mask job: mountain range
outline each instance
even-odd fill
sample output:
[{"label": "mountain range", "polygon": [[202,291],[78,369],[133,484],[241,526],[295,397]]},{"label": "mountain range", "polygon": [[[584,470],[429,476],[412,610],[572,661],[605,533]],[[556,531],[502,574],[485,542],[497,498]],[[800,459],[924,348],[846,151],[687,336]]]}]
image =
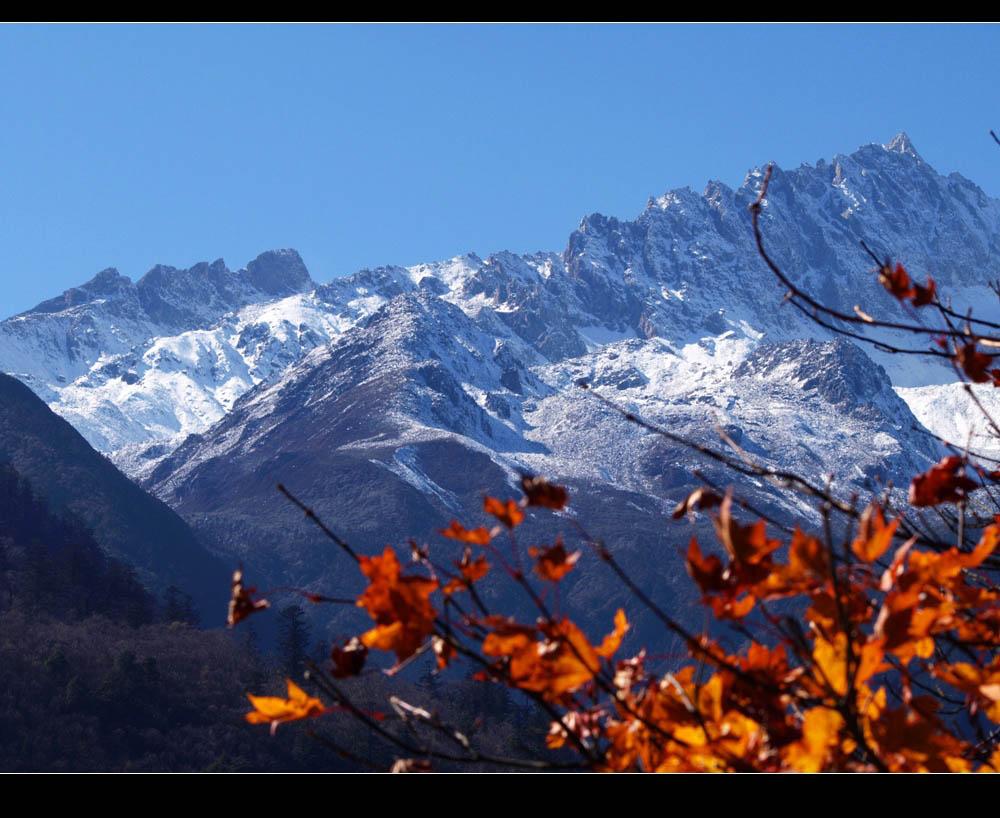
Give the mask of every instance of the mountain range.
[{"label": "mountain range", "polygon": [[[903,484],[942,455],[929,430],[964,441],[973,424],[952,370],[846,340],[783,303],[785,293],[757,252],[747,213],[762,184],[763,168],[754,168],[737,190],[712,180],[700,194],[685,188],[651,199],[634,221],[593,214],[583,219],[562,252],[471,254],[411,267],[380,267],[317,285],[294,250],[268,251],[234,272],[220,260],[183,270],[158,265],[136,282],[109,268],[82,285],[0,323],[0,369],[21,381],[134,481],[178,513],[215,556],[275,583],[292,583],[329,593],[356,591],[356,577],[274,487],[278,481],[311,506],[342,536],[369,553],[412,536],[442,544],[436,532],[453,518],[479,525],[482,493],[515,496],[520,473],[541,473],[570,487],[570,517],[615,548],[634,575],[677,605],[693,597],[675,551],[692,534],[688,523],[668,523],[666,512],[697,484],[692,468],[720,487],[735,481],[733,473],[628,420],[590,392],[693,443],[721,448],[720,430],[756,463],[833,482],[843,496]],[[1000,317],[988,280],[998,277],[1000,204],[959,174],[938,175],[904,135],[790,171],[774,168],[761,220],[766,247],[796,284],[831,306],[899,319],[903,309],[879,284],[861,240],[882,257],[902,260],[915,279],[931,274],[959,311],[973,305],[980,318]],[[605,624],[617,600],[596,564],[567,578],[567,601]],[[756,507],[786,521],[814,518],[814,507],[760,479],[741,479],[740,489]],[[565,518],[535,514],[524,529],[529,540],[567,531]]]}]

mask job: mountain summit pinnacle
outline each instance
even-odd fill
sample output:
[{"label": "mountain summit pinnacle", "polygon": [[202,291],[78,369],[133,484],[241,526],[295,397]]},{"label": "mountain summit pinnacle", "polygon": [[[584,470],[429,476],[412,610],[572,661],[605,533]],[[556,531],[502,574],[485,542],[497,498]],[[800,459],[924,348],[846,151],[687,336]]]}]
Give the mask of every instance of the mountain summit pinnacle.
[{"label": "mountain summit pinnacle", "polygon": [[905,132],[900,131],[890,142],[886,147],[888,151],[891,151],[912,156],[922,162],[922,158],[916,150],[912,142]]}]

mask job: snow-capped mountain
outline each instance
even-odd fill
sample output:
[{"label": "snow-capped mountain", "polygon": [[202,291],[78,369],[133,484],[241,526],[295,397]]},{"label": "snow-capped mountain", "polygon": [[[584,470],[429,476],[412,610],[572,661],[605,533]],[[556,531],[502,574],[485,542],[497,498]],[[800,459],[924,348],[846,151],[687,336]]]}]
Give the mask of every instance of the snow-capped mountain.
[{"label": "snow-capped mountain", "polygon": [[[782,294],[756,254],[747,221],[747,205],[755,198],[762,174],[756,168],[737,191],[712,181],[700,196],[687,188],[650,200],[636,221],[621,221],[595,214],[584,219],[561,254],[464,256],[440,263],[370,270],[316,288],[295,251],[266,252],[238,272],[229,271],[221,260],[184,270],[157,266],[135,283],[109,268],[86,283],[0,324],[0,369],[18,376],[79,429],[90,442],[133,474],[144,473],[143,455],[154,458],[220,419],[246,390],[278,374],[312,348],[339,337],[398,294],[426,291],[455,304],[472,317],[488,309],[540,358],[550,363],[584,355],[613,340],[659,337],[681,345],[731,332],[750,341],[823,336],[821,331],[790,309],[777,309]],[[794,278],[826,302],[849,311],[861,300],[869,312],[893,315],[899,308],[876,286],[860,239],[887,255],[904,259],[914,276],[932,273],[944,290],[981,311],[997,301],[985,285],[996,258],[1000,204],[956,173],[944,178],[928,166],[902,133],[887,146],[869,145],[850,155],[789,171],[774,170],[764,221],[766,244]],[[907,362],[880,357],[897,387],[907,388],[955,380],[948,371],[908,370]]]},{"label": "snow-capped mountain", "polygon": [[[102,271],[85,284],[0,323],[0,368],[24,381],[58,413],[74,424],[95,448],[109,454],[128,444],[165,440],[207,427],[231,407],[233,400],[274,370],[300,357],[302,347],[320,342],[305,327],[290,324],[285,313],[269,313],[268,304],[284,301],[308,303],[308,292],[315,287],[295,250],[265,252],[239,271],[230,271],[221,260],[184,270],[158,265],[135,283],[112,268]],[[258,340],[264,325],[268,339],[265,350]]]},{"label": "snow-capped mountain", "polygon": [[[825,331],[783,302],[784,292],[757,253],[746,208],[758,196],[763,174],[758,167],[736,191],[712,181],[700,195],[686,188],[652,199],[632,222],[595,214],[584,218],[561,253],[469,255],[408,268],[382,267],[316,286],[294,250],[267,252],[234,273],[220,261],[183,270],[158,266],[135,283],[111,270],[0,325],[0,368],[25,382],[95,446],[206,533],[219,549],[281,577],[316,578],[316,560],[273,494],[274,481],[286,482],[357,537],[374,540],[424,533],[475,506],[481,489],[501,490],[521,471],[542,472],[573,486],[576,496],[630,505],[628,525],[656,542],[663,509],[692,487],[692,452],[637,427],[574,385],[581,379],[615,403],[688,439],[721,447],[718,429],[762,465],[835,478],[843,492],[872,490],[889,480],[901,484],[941,454],[919,423],[947,434],[968,432],[951,370],[857,345]],[[791,171],[774,169],[761,223],[767,249],[793,280],[831,306],[899,318],[903,309],[879,286],[861,241],[888,258],[901,259],[917,280],[931,274],[959,311],[971,304],[982,318],[1000,315],[987,281],[998,277],[1000,205],[958,174],[939,176],[903,136]],[[787,516],[811,512],[759,480],[757,500]],[[620,523],[615,514],[590,522],[608,534]],[[723,483],[733,477],[709,466],[705,474]]]}]

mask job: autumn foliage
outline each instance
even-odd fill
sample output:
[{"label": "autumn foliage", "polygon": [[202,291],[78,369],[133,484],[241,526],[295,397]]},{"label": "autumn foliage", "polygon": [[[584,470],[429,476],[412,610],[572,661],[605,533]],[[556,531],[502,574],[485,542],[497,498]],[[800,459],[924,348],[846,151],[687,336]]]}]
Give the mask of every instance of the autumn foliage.
[{"label": "autumn foliage", "polygon": [[[1000,593],[983,570],[1000,543],[1000,523],[986,526],[972,550],[953,548],[938,552],[919,547],[916,536],[900,537],[901,516],[888,520],[880,503],[870,503],[839,542],[795,529],[789,537],[769,537],[765,521],[737,522],[732,492],[722,498],[702,489],[681,506],[710,508],[719,546],[710,554],[692,537],[683,560],[713,618],[749,632],[751,615],[767,626],[734,654],[709,635],[689,633],[657,608],[667,627],[685,636],[692,662],[669,672],[654,672],[644,649],[620,655],[629,624],[625,610],[619,610],[604,637],[594,642],[568,618],[548,610],[538,589],[513,565],[519,550],[514,533],[532,499],[485,499],[484,512],[499,521],[486,535],[453,522],[441,535],[468,543],[460,558],[447,567],[433,564],[426,550],[413,548],[411,570],[403,570],[394,549],[356,560],[367,585],[355,602],[373,619],[371,629],[332,650],[327,679],[311,678],[331,700],[328,706],[290,681],[288,699],[252,696],[248,720],[271,725],[351,709],[333,680],[363,672],[369,650],[387,652],[403,663],[426,650],[441,669],[460,657],[476,665],[482,683],[504,684],[538,701],[553,716],[545,749],[575,755],[581,768],[612,771],[941,771],[1000,770],[1000,655]],[[540,615],[534,622],[521,622],[484,610],[475,589],[492,568],[488,555],[534,596]],[[528,548],[536,584],[556,586],[575,567],[580,551],[568,551],[561,540],[550,546]],[[960,502],[953,464],[940,464],[914,480],[918,496],[929,503]],[[604,562],[615,563],[604,544],[589,542]],[[567,497],[550,486],[536,498]],[[247,614],[264,606],[237,604]],[[428,729],[454,729],[433,723],[428,714]]]},{"label": "autumn foliage", "polygon": [[[391,546],[378,555],[359,556],[342,544],[359,569],[356,604],[371,617],[371,628],[332,648],[329,664],[310,673],[315,699],[289,680],[287,700],[252,696],[248,721],[272,725],[348,711],[398,751],[398,769],[426,769],[438,762],[475,763],[513,769],[584,769],[598,771],[1000,771],[1000,588],[993,579],[1000,568],[1000,517],[969,506],[998,479],[973,452],[957,450],[911,480],[908,509],[898,507],[898,492],[849,503],[799,477],[781,477],[785,491],[802,491],[816,502],[815,531],[782,527],[741,511],[737,492],[699,488],[678,504],[674,520],[709,515],[716,542],[691,540],[680,556],[714,625],[693,633],[657,604],[655,591],[627,574],[605,542],[589,536],[565,510],[568,492],[538,476],[524,475],[521,498],[484,498],[483,521],[452,521],[440,534],[462,546],[460,558],[438,562],[434,546],[411,545],[406,569]],[[445,724],[434,713],[398,700],[388,715],[360,712],[338,681],[368,671],[369,650],[393,657],[392,673],[426,653],[439,671],[461,661],[485,684],[502,684],[531,700],[548,715],[550,728],[543,745],[521,758],[497,758],[477,749],[460,726]],[[589,636],[558,608],[559,586],[588,548],[621,583],[631,604],[652,614],[665,633],[683,640],[689,659],[668,663],[628,638],[630,609],[619,610],[599,636]],[[1000,342],[957,325],[929,277],[924,285],[915,284],[901,263],[877,262],[876,279],[908,310],[938,310],[943,329],[931,338],[920,323],[921,336],[969,382],[1000,384],[989,348]],[[764,251],[756,219],[768,178],[752,215],[759,249],[798,306],[843,323],[898,327],[857,309],[854,315],[835,314],[796,289]],[[533,621],[520,621],[486,607],[480,583],[503,580],[528,597],[536,611]],[[559,514],[573,540],[522,547],[516,532],[530,507],[537,514]],[[267,605],[244,589],[239,572],[234,579],[231,625]],[[450,740],[448,751],[414,737],[422,730]],[[756,471],[716,454],[736,469],[777,480],[766,468]],[[623,411],[624,421],[653,426]]]}]

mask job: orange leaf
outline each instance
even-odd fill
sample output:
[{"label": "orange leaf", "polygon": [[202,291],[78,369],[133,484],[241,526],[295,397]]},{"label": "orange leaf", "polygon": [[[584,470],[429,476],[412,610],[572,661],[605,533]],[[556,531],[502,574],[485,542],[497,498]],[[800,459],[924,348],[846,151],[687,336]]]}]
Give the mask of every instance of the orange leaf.
[{"label": "orange leaf", "polygon": [[993,381],[996,386],[999,380],[998,369],[986,370],[994,361],[994,356],[976,351],[976,342],[973,340],[960,347],[955,354],[953,360],[962,369],[972,382],[979,383],[985,383]]},{"label": "orange leaf", "polygon": [[737,563],[757,564],[781,545],[780,541],[767,539],[765,535],[765,523],[762,519],[748,526],[740,526],[732,517],[732,494],[730,490],[721,504],[718,516],[714,520],[717,535],[733,561]]},{"label": "orange leaf", "polygon": [[452,520],[448,529],[442,529],[438,531],[444,536],[464,542],[477,545],[487,545],[491,539],[489,531],[483,526],[473,530],[466,529],[456,521]]},{"label": "orange leaf", "polygon": [[484,498],[484,511],[497,517],[503,524],[509,528],[515,528],[524,518],[524,513],[514,500],[507,500],[505,504],[494,498],[488,496]]},{"label": "orange leaf", "polygon": [[888,292],[900,300],[912,297],[915,294],[909,277],[901,263],[897,263],[894,270],[887,260],[879,272],[878,279]]},{"label": "orange leaf", "polygon": [[890,664],[883,662],[884,653],[883,649],[884,639],[878,639],[868,642],[861,646],[858,668],[856,672],[855,684],[859,686],[863,684],[874,675],[893,668]]},{"label": "orange leaf", "polygon": [[857,557],[865,562],[872,562],[878,559],[886,551],[899,524],[899,519],[894,519],[886,526],[882,510],[875,502],[867,507],[860,520],[857,535],[852,543],[852,551]]},{"label": "orange leaf", "polygon": [[704,595],[711,591],[723,591],[727,586],[723,578],[723,567],[719,558],[713,555],[705,558],[702,554],[695,537],[692,535],[686,557],[686,565],[688,573],[696,583]]},{"label": "orange leaf", "polygon": [[983,532],[977,545],[971,553],[961,558],[962,567],[969,568],[978,567],[982,562],[992,554],[1000,541],[1000,525],[994,524],[987,527]]},{"label": "orange leaf", "polygon": [[786,760],[792,768],[801,772],[818,772],[822,770],[830,750],[839,744],[839,733],[844,724],[844,718],[836,711],[825,707],[815,707],[806,712],[803,720],[801,741],[789,745],[785,752]]},{"label": "orange leaf", "polygon": [[915,308],[933,303],[936,296],[936,285],[934,280],[928,275],[926,287],[918,284],[913,284],[914,294],[911,302]]},{"label": "orange leaf", "polygon": [[539,548],[533,547],[529,548],[529,554],[537,560],[535,571],[542,579],[555,582],[559,581],[573,568],[582,553],[578,551],[567,553],[562,543],[561,538],[557,538],[556,544],[550,548]]},{"label": "orange leaf", "polygon": [[825,547],[815,538],[807,536],[796,526],[793,533],[792,541],[789,547],[789,569],[795,577],[812,577],[826,580],[829,576],[829,556]]},{"label": "orange leaf", "polygon": [[623,609],[618,609],[615,616],[615,628],[613,632],[605,637],[600,646],[596,649],[596,653],[603,658],[608,659],[616,652],[629,626]]},{"label": "orange leaf", "polygon": [[835,635],[833,643],[827,641],[818,635],[815,639],[813,656],[818,672],[817,676],[820,681],[828,683],[833,692],[842,695],[847,691],[846,635],[841,632]]},{"label": "orange leaf", "polygon": [[457,577],[450,580],[443,589],[444,594],[449,595],[457,590],[467,589],[474,583],[486,575],[491,565],[486,562],[485,556],[480,555],[476,560],[472,560],[470,548],[466,547],[463,553],[462,560],[453,562],[461,573],[461,577]]},{"label": "orange leaf", "polygon": [[248,698],[255,709],[246,715],[246,720],[253,724],[270,723],[272,735],[278,724],[309,717],[321,715],[328,711],[319,699],[310,697],[290,679],[287,680],[288,699],[276,697],[259,697],[247,694]]},{"label": "orange leaf", "polygon": [[429,596],[438,586],[438,581],[418,576],[401,576],[399,562],[393,550],[388,545],[381,557],[360,557],[359,566],[371,583],[356,604],[366,609],[376,623],[376,627],[365,633],[361,638],[362,643],[368,647],[394,651],[400,661],[412,655],[433,631],[436,611],[429,601]]},{"label": "orange leaf", "polygon": [[[492,617],[482,622],[496,629],[484,639],[482,651],[485,655],[503,658],[509,685],[522,689],[541,693],[547,700],[554,700],[592,680],[599,670],[601,654],[590,643],[577,626],[565,618],[557,622],[547,622],[535,627],[525,626]],[[607,637],[600,647],[610,655],[627,628],[623,611],[617,613],[615,632]]]}]

